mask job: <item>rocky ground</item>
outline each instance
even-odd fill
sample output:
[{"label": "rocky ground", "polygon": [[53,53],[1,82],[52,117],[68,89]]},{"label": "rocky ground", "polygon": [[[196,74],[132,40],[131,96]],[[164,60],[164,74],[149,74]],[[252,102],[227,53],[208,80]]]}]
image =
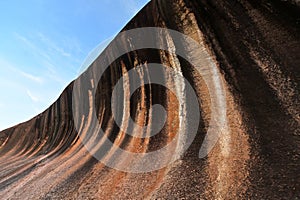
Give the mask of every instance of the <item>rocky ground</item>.
[{"label": "rocky ground", "polygon": [[[174,38],[165,37],[158,40],[158,44],[169,46],[169,51],[153,49],[130,50],[113,62],[104,73],[96,88],[94,84],[94,70],[101,68],[102,56],[77,80],[88,80],[88,88],[82,85],[75,87],[76,81],[71,83],[64,91],[56,102],[44,112],[32,119],[0,133],[0,199],[242,199],[300,199],[300,66],[300,11],[298,1],[240,0],[236,1],[224,0],[153,0],[126,25],[123,31],[143,27],[158,27],[176,30],[192,38],[202,46],[198,49],[188,49],[183,53],[201,66],[209,63],[208,78],[201,75],[191,63],[176,55],[176,50],[180,48],[180,43],[174,42]],[[181,140],[187,133],[195,122],[190,97],[185,92],[186,85],[177,78],[165,75],[164,80],[167,86],[177,91],[175,95],[167,89],[154,85],[144,85],[129,99],[129,93],[132,86],[129,81],[123,84],[124,108],[129,110],[132,118],[138,123],[150,127],[144,134],[150,134],[151,127],[155,126],[153,115],[149,110],[156,103],[163,105],[168,115],[165,125],[159,134],[153,137],[145,138],[133,137],[140,133],[135,129],[128,130],[133,136],[124,133],[116,124],[112,116],[111,101],[112,92],[118,80],[130,70],[135,69],[141,78],[149,73],[147,69],[138,72],[136,66],[147,63],[161,63],[183,75],[193,87],[199,101],[201,111],[197,134],[191,145],[180,159],[161,169],[152,172],[136,173],[125,172],[108,167],[93,157],[81,141],[91,129],[92,112],[97,117],[103,132],[93,150],[103,152],[103,138],[108,137],[117,146],[127,151],[138,153],[147,153],[159,149],[168,144],[174,139]],[[221,101],[221,107],[216,109],[226,109],[225,120],[227,124],[211,152],[204,158],[199,158],[199,150],[206,136],[212,114],[212,96]],[[97,88],[96,96],[89,95],[88,112],[76,117],[73,112],[74,104],[74,87],[77,92],[88,95],[91,89]],[[116,153],[115,149],[106,149],[101,159],[121,162],[130,167],[132,160]],[[222,84],[222,93],[210,90],[210,85]],[[124,115],[121,122],[126,125],[130,116]],[[207,52],[207,58],[197,56],[199,52]],[[76,123],[80,123],[80,129],[76,129]],[[124,45],[131,41],[123,40]],[[106,55],[111,55],[108,48]],[[176,155],[178,147],[173,150]],[[169,160],[167,156],[161,160]],[[184,105],[179,104],[183,99]]]}]

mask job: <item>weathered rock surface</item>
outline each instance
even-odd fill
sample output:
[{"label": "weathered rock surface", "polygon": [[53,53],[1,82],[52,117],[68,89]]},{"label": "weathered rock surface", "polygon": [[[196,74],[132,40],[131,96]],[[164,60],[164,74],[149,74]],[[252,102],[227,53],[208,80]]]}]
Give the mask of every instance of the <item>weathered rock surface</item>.
[{"label": "weathered rock surface", "polygon": [[[297,6],[298,1],[241,0],[237,1],[220,0],[216,1],[204,0],[153,0],[128,23],[124,30],[142,27],[159,27],[172,29],[184,33],[200,43],[203,49],[207,50],[226,91],[226,105],[228,128],[221,136],[216,145],[206,158],[198,159],[198,153],[207,131],[210,114],[210,95],[203,79],[189,63],[173,54],[162,50],[148,49],[133,51],[122,56],[111,65],[100,81],[95,99],[95,109],[106,135],[117,145],[128,151],[143,153],[163,147],[175,136],[171,135],[182,126],[179,120],[183,120],[187,129],[193,121],[189,116],[189,99],[182,92],[180,98],[185,98],[187,106],[183,118],[179,118],[178,103],[174,94],[157,85],[141,87],[131,99],[130,111],[133,119],[139,123],[151,125],[151,116],[147,110],[155,103],[160,103],[166,108],[168,115],[165,126],[159,134],[152,138],[141,139],[129,136],[120,131],[112,119],[110,98],[114,86],[125,73],[140,64],[149,63],[162,63],[184,75],[197,93],[201,107],[201,119],[196,138],[182,158],[169,166],[153,172],[141,173],[129,173],[116,170],[105,166],[91,155],[84,146],[79,136],[89,129],[87,118],[83,118],[81,130],[77,131],[74,124],[72,108],[73,82],[68,86],[56,102],[44,112],[32,119],[0,133],[0,199],[176,199],[180,198],[193,199],[300,199],[300,33],[300,10]],[[166,75],[165,80],[171,87],[181,88],[183,84]],[[161,43],[170,42],[169,38],[161,38]],[[108,151],[105,156],[109,159],[114,152]],[[196,52],[185,52],[192,57]],[[93,76],[92,71],[88,71],[84,74]],[[129,88],[124,88],[124,94],[128,92]]]}]

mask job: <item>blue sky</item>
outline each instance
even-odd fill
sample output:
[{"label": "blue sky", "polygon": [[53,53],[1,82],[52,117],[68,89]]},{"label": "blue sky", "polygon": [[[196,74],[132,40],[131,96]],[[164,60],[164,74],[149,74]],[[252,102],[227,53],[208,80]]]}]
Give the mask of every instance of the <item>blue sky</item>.
[{"label": "blue sky", "polygon": [[90,51],[94,49],[98,44],[118,33],[124,26],[149,0],[66,0],[62,1],[56,0],[31,0],[23,1],[12,0],[8,1],[0,1],[0,88],[1,92],[0,99],[0,130],[10,127],[33,117],[47,108],[55,101],[66,86],[79,75],[81,66]]}]

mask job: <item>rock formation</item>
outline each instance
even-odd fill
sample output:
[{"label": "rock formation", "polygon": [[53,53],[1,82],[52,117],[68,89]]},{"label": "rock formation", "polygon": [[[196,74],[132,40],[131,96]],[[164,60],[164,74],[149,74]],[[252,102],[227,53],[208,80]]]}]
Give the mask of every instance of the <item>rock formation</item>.
[{"label": "rock formation", "polygon": [[[201,49],[186,50],[185,54],[202,63],[204,58],[196,57],[198,51],[207,51],[215,73],[210,78],[218,77],[226,94],[224,102],[228,127],[221,134],[212,150],[203,158],[199,158],[199,151],[206,136],[211,116],[211,94],[205,80],[190,63],[175,53],[179,46],[170,37],[160,38],[159,43],[169,45],[169,51],[157,49],[147,49],[131,50],[114,61],[104,72],[98,84],[89,79],[88,87],[98,88],[91,102],[86,105],[90,113],[74,117],[74,81],[67,87],[56,102],[45,111],[28,121],[0,132],[0,199],[176,199],[180,198],[193,199],[295,199],[300,198],[300,70],[300,11],[298,1],[264,0],[215,1],[203,0],[152,0],[126,25],[123,31],[145,27],[155,27],[166,28],[178,31],[190,37],[201,45]],[[111,96],[114,88],[120,78],[139,65],[148,63],[161,63],[183,75],[188,81],[196,93],[200,107],[200,120],[196,122],[191,116],[192,111],[189,96],[185,93],[184,84],[174,77],[164,76],[165,83],[178,91],[176,95],[163,86],[152,84],[144,85],[134,92],[131,99],[129,93],[131,85],[125,82],[123,89],[124,105],[131,115],[122,117],[122,123],[126,124],[130,117],[140,125],[156,126],[149,110],[155,104],[160,104],[165,108],[167,116],[164,126],[157,136],[142,138],[134,137],[138,132],[133,129],[130,136],[121,130],[112,117]],[[141,173],[133,173],[110,168],[94,157],[84,144],[82,136],[92,128],[89,122],[89,116],[91,112],[96,114],[103,132],[100,138],[107,137],[118,147],[130,152],[141,153],[152,152],[170,143],[177,135],[184,136],[193,123],[198,123],[196,136],[188,149],[178,160],[158,170]],[[118,161],[130,166],[130,161],[120,155],[115,156],[114,148],[101,150],[101,145],[95,144],[97,151],[101,151],[103,159]],[[100,68],[102,56],[99,56],[88,70],[78,78],[93,77],[93,69]],[[89,92],[88,88],[76,85],[75,90],[81,94]],[[148,71],[135,70],[138,74],[147,75]],[[103,55],[110,56],[110,50],[104,50]],[[76,128],[76,123],[81,125],[80,129]],[[183,99],[185,104],[179,105]]]}]

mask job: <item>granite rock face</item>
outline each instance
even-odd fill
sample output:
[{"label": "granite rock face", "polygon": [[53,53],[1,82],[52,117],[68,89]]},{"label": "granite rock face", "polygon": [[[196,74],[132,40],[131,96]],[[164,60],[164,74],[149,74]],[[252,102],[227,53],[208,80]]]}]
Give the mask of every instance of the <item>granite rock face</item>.
[{"label": "granite rock face", "polygon": [[[145,27],[155,27],[166,28],[178,31],[192,38],[201,45],[201,49],[186,50],[185,55],[201,62],[207,62],[196,56],[198,51],[207,51],[213,72],[211,79],[218,78],[224,87],[225,97],[227,129],[222,133],[212,151],[204,158],[198,158],[199,150],[206,136],[211,116],[211,93],[205,80],[190,63],[176,54],[176,49],[181,48],[170,37],[160,38],[159,44],[169,44],[170,50],[149,49],[129,50],[110,65],[97,85],[93,82],[94,69],[100,68],[101,56],[77,80],[89,77],[89,87],[97,88],[97,92],[88,106],[89,113],[78,117],[74,116],[74,88],[75,80],[66,88],[57,101],[41,114],[26,122],[0,132],[0,199],[180,199],[300,199],[300,16],[299,1],[240,0],[236,1],[220,0],[216,1],[202,0],[151,0],[126,26],[123,31]],[[156,126],[149,110],[155,104],[161,104],[166,109],[167,117],[165,125],[158,135],[147,138],[134,137],[135,129],[131,130],[131,136],[122,132],[112,118],[111,97],[115,84],[130,70],[135,70],[143,76],[149,71],[137,71],[138,64],[160,63],[180,73],[187,79],[197,95],[201,110],[198,130],[192,144],[180,159],[161,169],[152,172],[136,173],[125,172],[108,167],[94,157],[83,144],[82,136],[90,129],[89,114],[95,113],[104,132],[100,137],[107,137],[117,146],[127,151],[138,153],[152,152],[165,146],[176,137],[175,133],[185,135],[194,122],[189,96],[185,92],[185,84],[174,77],[165,76],[164,81],[171,88],[175,88],[177,95],[158,85],[146,85],[138,89],[130,98],[128,94],[131,86],[129,82],[124,84],[123,96],[128,97],[123,106],[130,111],[130,116],[123,116],[122,123],[126,124],[130,117],[140,125]],[[106,149],[102,159],[124,160],[123,154],[115,156],[115,149]],[[78,84],[75,89],[80,94],[87,94],[90,89]],[[112,52],[106,49],[103,53],[109,56]],[[178,98],[186,103],[179,106]],[[81,129],[76,128],[75,123],[80,123]],[[129,41],[124,39],[124,45]],[[131,165],[129,160],[125,165]],[[102,148],[96,145],[97,150]]]}]

